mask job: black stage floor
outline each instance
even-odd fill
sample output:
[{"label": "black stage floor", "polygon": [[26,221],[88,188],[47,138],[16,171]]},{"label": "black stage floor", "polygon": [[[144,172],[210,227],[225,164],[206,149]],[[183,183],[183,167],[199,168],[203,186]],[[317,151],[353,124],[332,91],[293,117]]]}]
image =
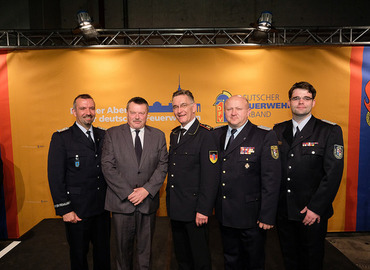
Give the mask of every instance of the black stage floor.
[{"label": "black stage floor", "polygon": [[[65,238],[64,225],[61,219],[45,219],[19,239],[22,242],[0,259],[0,269],[5,270],[21,269],[24,270],[65,270],[69,269],[69,264],[68,245]],[[153,270],[178,270],[173,253],[171,237],[170,223],[168,217],[158,217],[156,227],[153,246]],[[348,259],[338,250],[327,241],[324,263],[324,270],[357,270],[360,269]],[[284,269],[276,232],[275,230],[270,230],[268,234],[266,246],[266,270],[277,270]],[[223,259],[221,241],[217,222],[213,216],[210,220],[210,244],[212,255],[213,270],[219,270],[223,269]],[[112,270],[116,269],[113,259],[115,254],[114,245],[114,241],[111,240],[112,246]],[[0,250],[9,243],[9,241],[0,241]],[[91,258],[89,260],[91,270]],[[112,229],[112,239],[114,237]]]}]

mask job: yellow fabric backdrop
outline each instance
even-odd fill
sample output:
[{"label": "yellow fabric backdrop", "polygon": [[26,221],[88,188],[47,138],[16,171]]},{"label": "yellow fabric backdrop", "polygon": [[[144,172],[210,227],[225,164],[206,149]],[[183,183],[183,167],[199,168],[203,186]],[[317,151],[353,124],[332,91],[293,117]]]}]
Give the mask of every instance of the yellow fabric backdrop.
[{"label": "yellow fabric backdrop", "polygon": [[[55,217],[54,210],[47,179],[47,155],[51,136],[54,131],[72,125],[74,118],[71,113],[72,101],[78,94],[87,93],[92,95],[96,101],[97,113],[95,125],[106,128],[124,123],[124,109],[128,100],[134,96],[143,96],[152,106],[156,101],[166,106],[170,102],[172,93],[177,90],[180,76],[182,89],[191,89],[200,108],[198,114],[201,122],[214,126],[223,125],[216,122],[216,109],[214,104],[218,95],[225,91],[233,95],[237,94],[248,95],[251,103],[286,103],[288,98],[287,93],[293,83],[304,80],[313,84],[318,91],[316,106],[313,112],[315,116],[335,122],[342,125],[346,147],[348,135],[349,90],[350,80],[349,62],[351,51],[350,47],[286,47],[282,48],[181,48],[115,49],[34,50],[32,51],[20,50],[8,53],[9,98],[11,119],[20,236],[44,218]],[[256,124],[271,127],[276,123],[291,118],[290,109],[254,109],[255,115],[250,120]],[[335,216],[330,220],[329,231],[340,231],[344,229],[346,172],[345,168],[342,184],[335,201]],[[171,112],[151,112],[147,124],[162,129],[168,136],[172,128],[178,125]],[[161,205],[158,215],[166,215],[164,185],[161,190]],[[269,95],[270,100],[257,100],[264,99]]]}]

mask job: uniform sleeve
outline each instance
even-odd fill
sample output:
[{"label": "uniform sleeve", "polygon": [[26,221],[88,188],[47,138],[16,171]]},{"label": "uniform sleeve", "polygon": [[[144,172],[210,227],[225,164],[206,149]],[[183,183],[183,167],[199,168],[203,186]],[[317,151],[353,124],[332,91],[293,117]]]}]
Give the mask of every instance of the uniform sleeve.
[{"label": "uniform sleeve", "polygon": [[158,150],[158,164],[152,175],[148,181],[149,182],[145,183],[143,187],[147,190],[152,197],[154,197],[161,187],[165,179],[167,173],[168,163],[168,154],[165,137],[164,133],[161,133],[159,138],[158,147],[157,152]]},{"label": "uniform sleeve", "polygon": [[[208,216],[212,215],[216,197],[219,180],[219,169],[220,163],[218,159],[219,155],[218,151],[215,137],[214,132],[208,131],[203,135],[200,153],[200,158],[201,176],[196,211],[204,215]],[[211,155],[216,155],[217,157],[216,163],[211,161]]]},{"label": "uniform sleeve", "polygon": [[57,132],[53,134],[50,145],[48,157],[48,179],[52,197],[54,202],[54,206],[56,211],[56,214],[62,216],[67,213],[73,211],[72,205],[67,193],[66,188],[66,182],[65,178],[67,169],[67,158],[66,147],[63,139],[60,133]]},{"label": "uniform sleeve", "polygon": [[324,175],[320,182],[320,185],[307,206],[310,210],[319,215],[322,216],[322,214],[326,212],[333,202],[340,185],[341,180],[344,166],[344,162],[343,158],[344,156],[343,139],[341,127],[335,124],[332,128],[327,140],[325,151],[323,159],[323,163]]},{"label": "uniform sleeve", "polygon": [[263,148],[261,158],[261,209],[260,214],[259,221],[266,224],[273,225],[275,224],[278,201],[280,189],[281,175],[281,164],[280,155],[278,149],[278,142],[276,134],[274,131],[269,131],[265,137],[263,144]]}]

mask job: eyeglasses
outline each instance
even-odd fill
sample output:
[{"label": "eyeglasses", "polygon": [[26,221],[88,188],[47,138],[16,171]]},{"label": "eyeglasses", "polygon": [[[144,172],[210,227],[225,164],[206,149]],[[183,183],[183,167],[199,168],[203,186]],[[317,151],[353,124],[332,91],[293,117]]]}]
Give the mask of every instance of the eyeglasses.
[{"label": "eyeglasses", "polygon": [[289,100],[294,101],[298,101],[302,99],[305,101],[309,101],[314,99],[311,97],[306,96],[302,97],[296,96],[294,97],[293,97]]},{"label": "eyeglasses", "polygon": [[182,109],[186,109],[188,106],[193,104],[194,103],[186,104],[188,103],[183,103],[178,106],[176,105],[173,106],[173,110],[176,110],[180,108]]}]

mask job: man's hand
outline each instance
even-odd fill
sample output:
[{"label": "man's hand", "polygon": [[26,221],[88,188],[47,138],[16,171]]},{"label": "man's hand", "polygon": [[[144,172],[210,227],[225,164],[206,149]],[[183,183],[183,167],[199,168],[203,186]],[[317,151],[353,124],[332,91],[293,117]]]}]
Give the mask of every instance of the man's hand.
[{"label": "man's hand", "polygon": [[197,212],[196,215],[196,217],[195,221],[197,226],[202,226],[203,224],[207,224],[208,222],[208,216],[206,216],[202,214]]},{"label": "man's hand", "polygon": [[311,225],[315,223],[317,220],[317,223],[320,223],[320,216],[308,209],[307,206],[299,213],[303,214],[306,213],[306,215],[302,222],[305,225]]},{"label": "man's hand", "polygon": [[128,196],[128,200],[136,206],[143,202],[143,200],[147,197],[149,193],[145,188],[141,187],[137,188],[135,188],[133,192]]},{"label": "man's hand", "polygon": [[259,221],[257,221],[257,223],[261,229],[266,230],[268,230],[274,227],[273,225],[266,224]]},{"label": "man's hand", "polygon": [[64,222],[77,223],[77,222],[83,220],[81,219],[80,219],[74,211],[68,213],[63,215],[63,220]]}]

